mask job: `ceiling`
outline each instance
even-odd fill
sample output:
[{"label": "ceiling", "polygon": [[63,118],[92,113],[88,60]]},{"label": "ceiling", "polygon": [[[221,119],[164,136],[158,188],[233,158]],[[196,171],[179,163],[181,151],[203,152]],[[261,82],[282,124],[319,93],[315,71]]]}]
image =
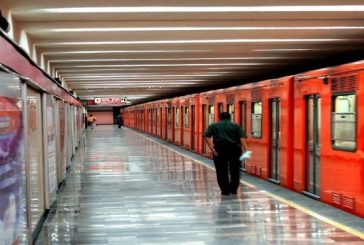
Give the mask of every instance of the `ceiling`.
[{"label": "ceiling", "polygon": [[364,46],[364,2],[356,0],[336,1],[313,0],[299,1],[287,0],[283,1],[275,0],[260,1],[256,0],[208,0],[181,1],[169,0],[149,1],[71,0],[56,1],[42,0],[3,0],[10,10],[20,30],[25,30],[39,57],[43,56],[46,67],[54,76],[58,76],[74,90],[81,99],[91,99],[95,97],[117,95],[131,99],[133,104],[159,98],[202,91],[210,89],[252,82],[284,75],[294,74],[308,70],[362,59]]}]

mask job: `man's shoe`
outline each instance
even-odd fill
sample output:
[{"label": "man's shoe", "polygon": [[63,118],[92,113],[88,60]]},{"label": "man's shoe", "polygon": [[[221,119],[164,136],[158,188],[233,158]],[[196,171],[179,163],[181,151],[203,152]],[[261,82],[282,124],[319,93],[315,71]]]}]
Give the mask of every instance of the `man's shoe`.
[{"label": "man's shoe", "polygon": [[221,192],[221,195],[225,196],[229,196],[230,194],[231,193]]}]

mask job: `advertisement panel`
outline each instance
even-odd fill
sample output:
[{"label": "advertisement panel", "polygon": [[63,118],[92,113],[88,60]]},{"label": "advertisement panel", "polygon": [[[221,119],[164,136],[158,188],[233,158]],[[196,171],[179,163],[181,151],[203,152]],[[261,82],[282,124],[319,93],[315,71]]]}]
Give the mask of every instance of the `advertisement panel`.
[{"label": "advertisement panel", "polygon": [[20,82],[18,78],[4,72],[0,72],[0,245],[11,244],[15,244],[24,242],[26,232],[25,195],[25,188],[24,139],[22,127],[22,120],[21,97]]},{"label": "advertisement panel", "polygon": [[27,129],[25,132],[27,135],[26,139],[27,143],[26,149],[27,163],[28,168],[29,172],[30,190],[30,198],[31,208],[28,209],[31,213],[32,232],[40,220],[44,211],[44,200],[43,196],[44,191],[43,189],[44,185],[43,172],[43,158],[42,135],[41,106],[41,98],[40,94],[36,91],[28,87],[27,90],[27,105],[26,109],[27,117]]},{"label": "advertisement panel", "polygon": [[58,177],[59,175],[59,182],[63,180],[65,178],[66,174],[66,170],[65,151],[65,109],[64,102],[60,100],[56,102],[58,102],[58,113],[59,139],[59,147],[57,147],[59,152],[59,158],[58,156],[59,162],[58,167],[59,172]]},{"label": "advertisement panel", "polygon": [[55,114],[55,102],[53,96],[48,94],[44,94],[43,101],[45,105],[43,106],[44,111],[43,116],[44,114],[44,124],[45,149],[44,153],[46,166],[45,169],[47,174],[45,175],[47,179],[46,183],[47,191],[46,190],[47,195],[46,204],[48,209],[52,203],[56,200],[57,182],[56,147],[56,138],[55,133],[56,135]]}]

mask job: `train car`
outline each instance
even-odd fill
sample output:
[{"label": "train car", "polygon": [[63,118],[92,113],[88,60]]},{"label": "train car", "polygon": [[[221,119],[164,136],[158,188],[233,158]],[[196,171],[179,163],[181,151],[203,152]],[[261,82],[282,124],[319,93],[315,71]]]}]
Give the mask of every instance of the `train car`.
[{"label": "train car", "polygon": [[181,146],[186,149],[196,152],[197,148],[197,133],[196,133],[198,126],[198,122],[196,114],[197,110],[199,107],[199,98],[198,94],[191,94],[193,95],[184,96],[179,98],[179,101],[181,113],[181,125],[182,129],[181,136]]},{"label": "train car", "polygon": [[304,73],[296,76],[294,86],[294,100],[295,112],[294,116],[295,126],[294,153],[294,189],[305,194],[360,216],[364,218],[364,163],[363,156],[364,142],[360,139],[364,138],[364,117],[359,116],[364,113],[364,62],[358,62],[327,69],[322,69]]},{"label": "train car", "polygon": [[[245,96],[240,98],[242,102],[241,106],[246,107],[239,110],[246,113],[248,107],[249,113],[247,140],[248,147],[253,153],[252,158],[246,162],[246,171],[251,174],[261,177],[275,183],[291,189],[293,184],[293,156],[292,151],[293,139],[293,78],[290,76],[277,79],[264,81],[251,84],[240,87],[240,91],[244,91]],[[246,120],[246,114],[239,118]]]},{"label": "train car", "polygon": [[[364,217],[364,175],[363,152],[364,142],[357,139],[364,137],[364,118],[360,116],[364,107],[364,61],[302,73],[295,76],[290,76],[223,89],[171,99],[164,100],[160,105],[161,117],[156,123],[160,125],[162,138],[193,151],[192,142],[194,134],[196,142],[196,153],[212,158],[212,153],[204,142],[203,133],[210,124],[218,121],[218,114],[223,111],[229,112],[232,116],[232,120],[243,128],[247,134],[248,149],[253,151],[252,158],[243,163],[243,167],[248,173],[317,199],[362,217]],[[195,131],[188,127],[192,123],[191,106],[197,108],[195,117],[197,121]],[[131,110],[137,110],[136,106]]]}]

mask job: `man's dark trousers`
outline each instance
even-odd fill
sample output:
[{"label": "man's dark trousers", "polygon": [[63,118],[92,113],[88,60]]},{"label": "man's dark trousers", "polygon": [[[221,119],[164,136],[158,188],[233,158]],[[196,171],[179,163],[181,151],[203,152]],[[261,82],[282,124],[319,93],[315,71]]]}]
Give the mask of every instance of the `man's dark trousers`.
[{"label": "man's dark trousers", "polygon": [[[217,178],[218,184],[221,190],[222,194],[227,195],[231,193],[236,195],[240,182],[240,162],[239,158],[241,154],[241,149],[239,145],[231,143],[224,141],[219,142],[215,142],[214,145],[216,151],[217,151],[218,155],[213,158],[216,171]],[[230,180],[229,177],[229,172],[230,174]]]}]

